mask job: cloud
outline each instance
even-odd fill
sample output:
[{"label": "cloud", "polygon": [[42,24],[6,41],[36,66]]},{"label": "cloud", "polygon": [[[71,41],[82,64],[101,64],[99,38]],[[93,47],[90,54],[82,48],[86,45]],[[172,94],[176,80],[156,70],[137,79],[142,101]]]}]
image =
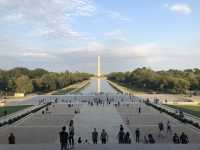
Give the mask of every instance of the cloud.
[{"label": "cloud", "polygon": [[0,6],[1,14],[0,19],[4,21],[9,21],[11,22],[16,21],[16,23],[22,22],[32,28],[32,32],[31,32],[33,36],[41,36],[54,37],[75,38],[84,36],[84,34],[76,31],[75,32],[72,26],[72,21],[71,21],[73,16],[91,16],[95,13],[96,9],[91,0],[1,0],[0,2]]},{"label": "cloud", "polygon": [[[20,50],[20,48],[17,52],[13,52],[7,51],[6,53],[0,50],[0,61],[2,65],[1,68],[11,68],[16,66],[20,66],[32,68],[42,67],[49,70],[56,71],[63,71],[67,70],[76,71],[76,70],[90,72],[95,73],[96,69],[96,60],[98,55],[102,55],[102,64],[103,72],[108,73],[106,72],[118,71],[131,70],[135,68],[144,66],[151,67],[154,69],[159,69],[178,68],[182,69],[187,68],[198,66],[199,62],[200,53],[197,53],[189,51],[185,54],[181,49],[181,54],[176,48],[170,47],[162,47],[159,43],[155,42],[139,43],[138,44],[118,42],[114,44],[110,43],[110,41],[106,42],[101,42],[93,41],[82,47],[81,45],[77,48],[66,48],[62,51],[51,51],[39,49],[32,49]],[[5,44],[5,40],[1,42]],[[187,63],[183,62],[187,59]]]},{"label": "cloud", "polygon": [[118,29],[119,30],[110,31],[112,32],[106,32],[102,34],[108,39],[112,40],[114,42],[113,45],[115,42],[119,44],[120,43],[126,43],[127,42],[127,38],[125,34],[125,33]]},{"label": "cloud", "polygon": [[136,58],[136,57],[140,59],[146,60],[150,57],[154,58],[155,57],[158,55],[159,55],[161,48],[159,45],[160,44],[154,43],[144,43],[142,44],[135,44],[137,45],[132,44],[128,45],[129,46],[124,45],[120,47],[116,48],[111,48],[111,52],[114,53],[111,55],[117,55],[115,56],[131,59]]},{"label": "cloud", "polygon": [[96,11],[96,7],[93,5],[91,0],[73,0],[76,5],[73,7],[76,7],[77,11],[76,10],[77,14],[77,15],[84,16],[92,16],[94,15]]},{"label": "cloud", "polygon": [[113,19],[119,20],[122,21],[129,22],[132,20],[130,18],[123,15],[119,12],[115,11],[107,10],[109,11],[106,11],[104,12],[106,16],[107,16]]},{"label": "cloud", "polygon": [[49,57],[49,54],[46,52],[24,52],[26,53],[22,53],[22,56],[26,57],[39,58],[45,58]]},{"label": "cloud", "polygon": [[[72,70],[78,67],[82,71],[89,71],[94,73],[96,69],[96,60],[98,55],[102,56],[102,60],[103,72],[107,72],[124,70],[126,68],[128,70],[127,65],[131,66],[136,65],[136,66],[141,65],[139,66],[146,65],[159,64],[164,58],[162,54],[161,53],[161,47],[158,43],[150,42],[151,43],[134,44],[128,43],[130,44],[124,43],[118,44],[118,46],[107,43],[103,43],[94,41],[89,43],[85,47],[77,49],[72,51],[72,49],[67,49],[63,52],[55,54],[56,58],[58,64],[62,65],[67,64]],[[77,64],[73,62],[78,62]]]},{"label": "cloud", "polygon": [[192,13],[192,8],[187,4],[182,3],[179,3],[171,5],[167,4],[163,5],[170,10],[170,11],[175,12],[179,14],[187,15]]},{"label": "cloud", "polygon": [[[1,23],[6,22],[6,24],[13,23],[22,25],[22,24],[30,28],[29,33],[24,33],[29,36],[38,37],[56,38],[75,39],[79,38],[80,39],[87,39],[89,38],[87,33],[78,31],[75,30],[73,24],[73,20],[75,16],[89,17],[97,15],[97,16],[101,15],[109,17],[116,20],[127,21],[131,19],[123,15],[119,12],[115,11],[101,9],[97,10],[97,8],[93,0],[0,0],[0,6],[1,16],[0,14]],[[20,27],[23,29],[23,26]]]},{"label": "cloud", "polygon": [[87,47],[87,50],[91,52],[100,52],[105,49],[105,45],[101,43],[94,41],[93,41],[89,43]]},{"label": "cloud", "polygon": [[118,36],[123,34],[121,30],[114,30],[116,31],[106,32],[105,31],[104,35],[110,37]]},{"label": "cloud", "polygon": [[7,15],[3,17],[2,18],[3,21],[11,22],[20,20],[20,18],[21,20],[23,16],[21,15],[23,14],[10,14],[12,15]]},{"label": "cloud", "polygon": [[73,52],[74,56],[77,56],[77,54],[86,55],[92,58],[98,55],[102,55],[105,57],[116,57],[124,59],[136,59],[134,58],[142,59],[146,61],[149,57],[151,57],[151,61],[155,56],[158,61],[158,57],[160,54],[161,48],[159,44],[151,42],[152,43],[134,44],[126,43],[122,42],[118,42],[118,44],[110,44],[109,41],[107,43],[103,43],[97,42],[94,41],[94,42],[87,43],[89,44],[84,48],[74,49],[75,50],[69,49],[71,48],[64,50],[66,51],[62,54],[65,55],[72,54]]}]

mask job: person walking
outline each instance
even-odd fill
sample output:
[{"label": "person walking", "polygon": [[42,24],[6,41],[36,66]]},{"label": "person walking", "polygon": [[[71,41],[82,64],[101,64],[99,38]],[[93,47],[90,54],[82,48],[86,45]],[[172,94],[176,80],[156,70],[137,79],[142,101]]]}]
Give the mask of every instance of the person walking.
[{"label": "person walking", "polygon": [[159,137],[164,137],[164,126],[162,122],[161,121],[158,125],[159,131]]},{"label": "person walking", "polygon": [[136,143],[139,143],[140,141],[140,131],[138,127],[135,131],[136,141]]},{"label": "person walking", "polygon": [[172,133],[170,122],[168,119],[167,126],[167,133]]},{"label": "person walking", "polygon": [[125,135],[124,139],[124,143],[127,144],[131,144],[131,142],[130,133],[128,131]]},{"label": "person walking", "polygon": [[13,133],[10,133],[9,137],[8,138],[8,143],[11,144],[15,144],[15,137]]},{"label": "person walking", "polygon": [[102,144],[106,144],[108,141],[108,135],[106,131],[104,130],[106,129],[102,129],[101,136],[100,137]]},{"label": "person walking", "polygon": [[62,128],[62,131],[60,132],[59,133],[60,138],[61,150],[67,150],[68,148],[68,133],[66,132],[66,128],[64,125]]},{"label": "person walking", "polygon": [[92,133],[92,138],[93,144],[97,144],[98,140],[98,131],[97,133],[96,129],[95,127]]},{"label": "person walking", "polygon": [[74,124],[73,120],[70,120],[69,127],[69,143],[70,147],[74,147],[74,133],[75,135],[74,130]]},{"label": "person walking", "polygon": [[138,112],[140,115],[141,111],[141,107],[138,108]]},{"label": "person walking", "polygon": [[123,144],[124,143],[124,139],[125,135],[124,129],[121,125],[120,128],[120,130],[118,134],[118,142],[119,144]]}]

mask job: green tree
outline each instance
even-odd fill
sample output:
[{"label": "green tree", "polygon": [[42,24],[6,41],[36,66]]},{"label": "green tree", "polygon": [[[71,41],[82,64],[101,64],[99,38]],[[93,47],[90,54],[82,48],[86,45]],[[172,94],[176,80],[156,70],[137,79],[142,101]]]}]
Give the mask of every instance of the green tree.
[{"label": "green tree", "polygon": [[57,83],[54,75],[52,74],[46,74],[41,77],[42,86],[43,84],[42,89],[45,91],[52,91],[57,89]]},{"label": "green tree", "polygon": [[25,93],[26,94],[27,93],[31,93],[33,90],[33,86],[32,82],[29,78],[29,77],[25,75],[21,75],[23,76],[17,78],[16,81],[16,92]]}]

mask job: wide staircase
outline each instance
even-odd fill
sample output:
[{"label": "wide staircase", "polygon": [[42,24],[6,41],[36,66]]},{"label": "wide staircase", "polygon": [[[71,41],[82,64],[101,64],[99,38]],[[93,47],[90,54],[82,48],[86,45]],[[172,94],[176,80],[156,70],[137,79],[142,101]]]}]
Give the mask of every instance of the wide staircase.
[{"label": "wide staircase", "polygon": [[[71,150],[200,150],[200,145],[196,145],[192,144],[184,145],[166,144],[156,144],[152,145],[146,144],[147,145],[141,144],[133,144],[127,145],[121,144],[123,145],[115,144],[110,144],[102,145],[98,144],[96,145],[90,144],[87,144],[83,145],[77,145]],[[58,144],[29,144],[25,145],[0,145],[0,150],[60,150],[60,145]]]}]

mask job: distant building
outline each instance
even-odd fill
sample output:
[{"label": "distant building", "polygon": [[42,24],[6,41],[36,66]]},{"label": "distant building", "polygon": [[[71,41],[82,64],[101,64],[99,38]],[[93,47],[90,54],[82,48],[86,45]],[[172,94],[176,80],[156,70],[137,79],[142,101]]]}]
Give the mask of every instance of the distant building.
[{"label": "distant building", "polygon": [[16,93],[15,92],[14,97],[25,97],[25,93]]}]

